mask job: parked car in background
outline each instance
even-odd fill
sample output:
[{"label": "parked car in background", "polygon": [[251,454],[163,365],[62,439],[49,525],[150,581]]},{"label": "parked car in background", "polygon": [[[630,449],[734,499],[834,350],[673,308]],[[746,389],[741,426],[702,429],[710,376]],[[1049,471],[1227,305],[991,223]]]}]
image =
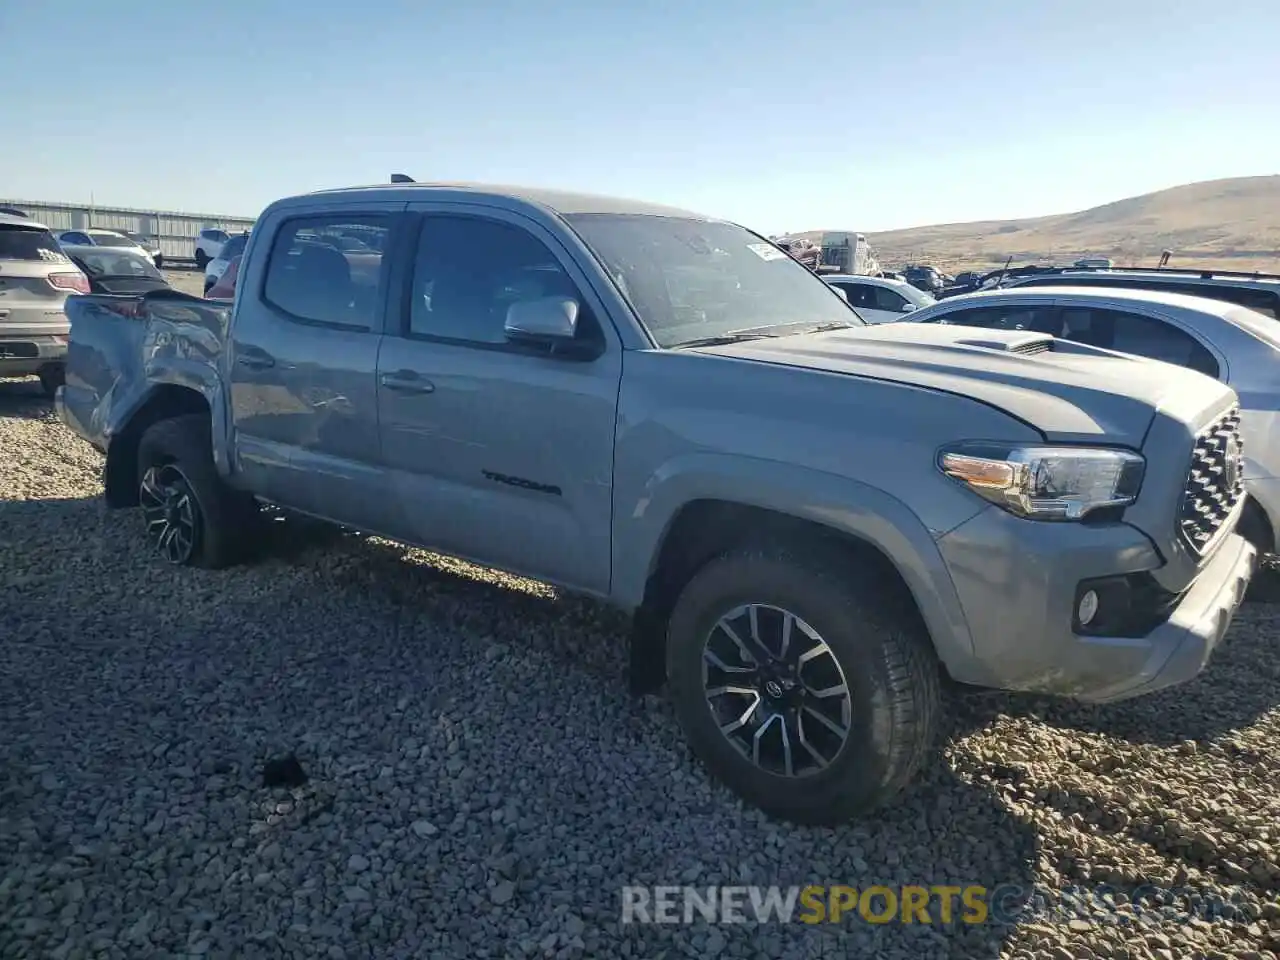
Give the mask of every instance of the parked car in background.
[{"label": "parked car in background", "polygon": [[904,280],[912,285],[936,298],[942,293],[944,286],[942,275],[936,268],[926,265],[909,265],[903,271]]},{"label": "parked car in background", "polygon": [[938,295],[937,299],[944,299],[980,290],[984,279],[984,274],[974,271],[965,271],[957,275],[952,282],[948,283]]},{"label": "parked car in background", "polygon": [[1280,319],[1280,275],[1255,272],[1203,271],[1168,269],[1114,268],[1103,270],[1064,268],[1042,268],[1034,273],[1009,277],[1000,285],[1005,288],[1023,288],[1068,284],[1079,287],[1153,290],[1208,297],[1247,307],[1273,319]]},{"label": "parked car in background", "polygon": [[148,255],[157,269],[162,269],[164,260],[162,252],[157,241],[143,237],[142,235],[131,231],[123,231],[124,235],[131,239],[141,247]]},{"label": "parked car in background", "polygon": [[98,228],[90,228],[85,230],[74,230],[64,231],[58,235],[59,242],[65,246],[99,246],[133,251],[154,261],[154,255],[143,244],[122,232]]},{"label": "parked car in background", "polygon": [[26,217],[0,214],[0,376],[11,377],[38,375],[46,393],[51,395],[62,382],[69,327],[63,308],[69,294],[90,292],[88,279],[65,253],[51,231],[44,225]]},{"label": "parked car in background", "polygon": [[27,218],[28,214],[24,211],[14,207],[4,206],[0,206],[0,214],[17,217]]},{"label": "parked car in background", "polygon": [[851,275],[827,275],[823,280],[844,293],[849,303],[866,322],[876,324],[901,320],[908,313],[935,303],[935,299],[907,282],[879,277],[867,277]]},{"label": "parked car in background", "polygon": [[[963,325],[998,330],[1027,330],[1181,366],[1201,372],[1231,386],[1240,398],[1240,437],[1243,442],[1242,480],[1249,495],[1238,530],[1262,552],[1275,552],[1280,532],[1280,326],[1256,311],[1220,300],[1140,289],[1084,287],[1065,280],[1054,286],[1021,287],[951,299],[906,318],[912,322]],[[1218,440],[1209,440],[1215,463],[1227,453]]]},{"label": "parked car in background", "polygon": [[205,290],[205,297],[211,299],[233,299],[235,292],[237,279],[242,256],[236,256],[230,262],[227,268],[213,286]]},{"label": "parked car in background", "polygon": [[81,246],[63,245],[62,249],[88,278],[91,293],[110,294],[138,294],[169,287],[168,283],[149,257],[142,253],[120,248],[100,246]]},{"label": "parked car in background", "polygon": [[207,227],[200,230],[195,239],[194,256],[198,269],[203,271],[211,261],[217,257],[223,245],[228,241],[229,237],[226,232],[218,228]]},{"label": "parked car in background", "polygon": [[[206,293],[217,281],[228,267],[230,261],[243,253],[249,236],[248,231],[230,237],[221,247],[216,257],[205,266],[204,287]],[[352,244],[360,241],[352,240]]]},{"label": "parked car in background", "polygon": [[[682,729],[709,769],[750,802],[779,817],[830,824],[891,801],[925,763],[941,714],[941,680],[1115,701],[1190,680],[1222,640],[1254,569],[1255,550],[1235,533],[1242,498],[1232,479],[1236,397],[1230,387],[1197,373],[1026,332],[912,324],[864,325],[831,288],[756,232],[667,206],[531,188],[397,184],[313,193],[272,203],[256,223],[239,268],[247,282],[232,304],[169,294],[69,299],[74,335],[58,412],[73,431],[105,452],[104,496],[111,507],[140,506],[156,557],[177,565],[226,566],[255,544],[260,500],[607,599],[633,614],[633,688],[669,683]],[[356,222],[380,235],[359,254],[326,243]]]}]

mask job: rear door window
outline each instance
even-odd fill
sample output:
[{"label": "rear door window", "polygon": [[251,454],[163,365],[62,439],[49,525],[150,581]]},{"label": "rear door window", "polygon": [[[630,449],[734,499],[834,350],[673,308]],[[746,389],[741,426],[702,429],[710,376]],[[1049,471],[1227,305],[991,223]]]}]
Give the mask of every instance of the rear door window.
[{"label": "rear door window", "polygon": [[59,263],[67,263],[69,259],[50,232],[42,228],[35,229],[8,224],[0,224],[0,260]]},{"label": "rear door window", "polygon": [[351,226],[379,234],[381,244],[390,229],[391,219],[386,217],[337,214],[293,219],[283,223],[273,239],[263,291],[263,300],[296,320],[363,330],[374,328],[381,291],[385,285],[388,264],[379,249],[369,247],[362,251],[343,251],[341,238]]},{"label": "rear door window", "polygon": [[230,239],[223,247],[219,254],[219,259],[228,261],[233,258],[242,254],[247,243],[247,239],[244,235],[239,235]]},{"label": "rear door window", "polygon": [[1219,366],[1213,354],[1191,335],[1167,322],[1127,312],[1079,307],[1064,307],[1062,311],[1063,338],[1092,345],[1170,363],[1198,371],[1215,378],[1219,376]]}]

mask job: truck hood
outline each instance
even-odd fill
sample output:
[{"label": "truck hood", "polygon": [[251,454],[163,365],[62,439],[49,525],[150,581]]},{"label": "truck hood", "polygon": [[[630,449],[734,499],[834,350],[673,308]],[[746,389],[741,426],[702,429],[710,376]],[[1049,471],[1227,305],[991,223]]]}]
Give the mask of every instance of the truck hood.
[{"label": "truck hood", "polygon": [[1040,431],[1049,441],[1083,443],[1104,441],[1139,448],[1158,410],[1196,427],[1230,404],[1234,396],[1230,388],[1204,375],[1170,365],[1032,333],[935,324],[893,323],[820,333],[776,337],[695,349],[704,354],[886,381],[968,397],[1005,411]]}]

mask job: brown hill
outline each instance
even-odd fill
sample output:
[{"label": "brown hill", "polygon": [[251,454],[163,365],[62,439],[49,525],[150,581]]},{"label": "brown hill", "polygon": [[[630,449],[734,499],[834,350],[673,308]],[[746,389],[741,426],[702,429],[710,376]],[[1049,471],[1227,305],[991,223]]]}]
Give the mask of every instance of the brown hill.
[{"label": "brown hill", "polygon": [[[897,266],[907,262],[929,262],[949,270],[991,268],[1013,255],[1014,262],[1070,262],[1083,256],[1110,257],[1119,265],[1155,265],[1163,249],[1173,250],[1171,265],[1280,271],[1280,175],[1199,182],[1113,202],[1081,212],[1028,219],[935,225],[867,234],[882,265]],[[812,231],[800,235],[817,240],[822,231]]]}]

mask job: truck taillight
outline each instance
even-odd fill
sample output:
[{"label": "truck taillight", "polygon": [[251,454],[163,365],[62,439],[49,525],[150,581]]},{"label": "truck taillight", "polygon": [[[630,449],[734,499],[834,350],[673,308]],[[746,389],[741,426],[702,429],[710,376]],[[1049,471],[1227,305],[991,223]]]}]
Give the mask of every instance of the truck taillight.
[{"label": "truck taillight", "polygon": [[90,294],[90,287],[87,277],[80,271],[64,272],[52,273],[47,276],[47,281],[56,289],[70,290],[82,294]]}]

